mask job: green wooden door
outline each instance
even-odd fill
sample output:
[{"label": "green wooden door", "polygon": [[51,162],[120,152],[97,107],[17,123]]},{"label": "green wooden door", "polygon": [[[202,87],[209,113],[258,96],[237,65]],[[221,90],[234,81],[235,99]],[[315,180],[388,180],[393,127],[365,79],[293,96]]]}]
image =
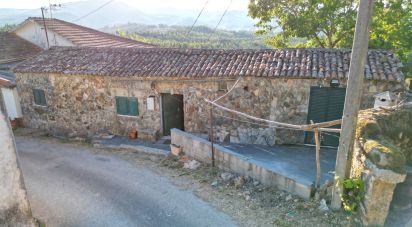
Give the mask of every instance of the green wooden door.
[{"label": "green wooden door", "polygon": [[[310,123],[311,120],[316,123],[334,120],[342,118],[346,89],[344,88],[318,87],[311,87],[309,105],[307,123]],[[321,144],[325,146],[330,146],[337,147],[339,144],[339,134],[331,133],[326,134],[322,132]],[[306,132],[305,139],[305,143],[314,144],[314,136],[312,132]],[[340,128],[340,125],[338,125],[334,128]]]},{"label": "green wooden door", "polygon": [[175,128],[179,129],[184,130],[184,123],[183,100],[183,95],[162,94],[162,110],[163,130],[163,134],[166,135],[170,135],[170,129]]}]

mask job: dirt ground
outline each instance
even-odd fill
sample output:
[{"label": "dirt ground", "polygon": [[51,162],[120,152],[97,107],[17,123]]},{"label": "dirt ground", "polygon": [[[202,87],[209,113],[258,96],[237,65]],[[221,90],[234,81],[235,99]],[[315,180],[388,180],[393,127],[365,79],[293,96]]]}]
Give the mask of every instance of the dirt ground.
[{"label": "dirt ground", "polygon": [[[139,165],[143,165],[160,175],[167,176],[175,185],[184,190],[192,190],[194,194],[231,216],[242,226],[355,226],[362,226],[357,215],[343,212],[324,211],[319,209],[320,201],[315,199],[311,200],[303,200],[284,191],[279,190],[274,187],[266,187],[259,182],[249,178],[242,177],[232,173],[231,174],[203,164],[195,170],[186,169],[183,166],[187,159],[170,156],[166,158],[158,157],[127,151],[116,151],[112,150],[107,152],[115,153],[122,157]],[[230,180],[222,180],[222,173],[232,176]]]}]

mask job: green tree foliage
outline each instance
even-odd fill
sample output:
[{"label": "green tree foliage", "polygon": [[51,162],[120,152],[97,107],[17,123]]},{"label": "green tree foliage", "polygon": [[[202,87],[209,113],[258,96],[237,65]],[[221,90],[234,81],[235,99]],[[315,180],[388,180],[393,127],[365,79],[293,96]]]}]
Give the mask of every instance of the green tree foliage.
[{"label": "green tree foliage", "polygon": [[390,49],[394,50],[403,63],[405,71],[408,76],[412,76],[412,0],[393,0],[385,1],[381,0],[375,2],[374,9],[374,15],[369,44],[370,48],[386,49]]},{"label": "green tree foliage", "polygon": [[215,31],[209,27],[203,26],[195,26],[192,31],[189,32],[190,27],[186,26],[151,25],[146,25],[130,23],[124,25],[120,25],[112,27],[106,27],[102,30],[112,33],[115,33],[123,37],[126,37],[164,47],[189,48],[221,48],[225,49],[232,48],[265,48],[269,47],[265,43],[264,37],[257,37],[253,32],[245,31],[235,31],[219,30]]},{"label": "green tree foliage", "polygon": [[[350,48],[353,41],[353,36],[359,0],[346,0],[342,1],[330,0],[250,0],[249,5],[249,15],[253,18],[258,20],[257,25],[260,35],[277,29],[278,33],[268,40],[268,44],[277,47],[305,47]],[[403,63],[406,74],[412,76],[412,0],[376,0],[374,3],[374,12],[369,44],[370,48],[383,49],[390,49],[394,50]]]},{"label": "green tree foliage", "polygon": [[[302,45],[311,46],[326,47],[333,48],[338,46],[344,40],[348,39],[353,33],[353,25],[356,20],[356,9],[354,1],[318,0],[250,0],[249,7],[249,15],[253,18],[258,20],[257,27],[260,28],[259,33],[263,34],[276,29],[280,31],[268,42],[276,47],[301,46],[303,42],[294,42],[294,39],[305,38],[306,42]],[[272,25],[274,21],[276,26]]]}]

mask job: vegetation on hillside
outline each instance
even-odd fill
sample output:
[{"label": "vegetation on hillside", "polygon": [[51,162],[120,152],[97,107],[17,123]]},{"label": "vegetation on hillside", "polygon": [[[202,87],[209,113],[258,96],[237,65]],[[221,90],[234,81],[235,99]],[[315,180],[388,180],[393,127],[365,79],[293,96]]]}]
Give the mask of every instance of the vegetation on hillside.
[{"label": "vegetation on hillside", "polygon": [[211,28],[204,26],[195,26],[191,31],[189,26],[148,25],[146,25],[131,23],[123,25],[119,25],[111,27],[107,27],[103,28],[104,31],[117,34],[121,36],[153,44],[164,47],[205,48],[221,48],[225,49],[232,48],[266,48],[269,46],[265,42],[265,37],[263,36],[258,37],[253,32],[245,31],[231,31],[218,29],[215,31]]},{"label": "vegetation on hillside", "polygon": [[9,32],[13,31],[16,27],[18,25],[12,24],[5,24],[4,26],[0,26],[0,32]]}]

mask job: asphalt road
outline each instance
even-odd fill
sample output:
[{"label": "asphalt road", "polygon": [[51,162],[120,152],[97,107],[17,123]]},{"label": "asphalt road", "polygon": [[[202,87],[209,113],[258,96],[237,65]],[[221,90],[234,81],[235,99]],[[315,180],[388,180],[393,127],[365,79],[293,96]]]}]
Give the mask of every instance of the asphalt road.
[{"label": "asphalt road", "polygon": [[34,216],[45,222],[49,226],[203,226],[237,226],[230,217],[193,195],[191,191],[177,189],[168,179],[140,166],[134,165],[114,155],[103,155],[84,146],[59,142],[54,140],[17,137],[16,141],[25,182]]}]

